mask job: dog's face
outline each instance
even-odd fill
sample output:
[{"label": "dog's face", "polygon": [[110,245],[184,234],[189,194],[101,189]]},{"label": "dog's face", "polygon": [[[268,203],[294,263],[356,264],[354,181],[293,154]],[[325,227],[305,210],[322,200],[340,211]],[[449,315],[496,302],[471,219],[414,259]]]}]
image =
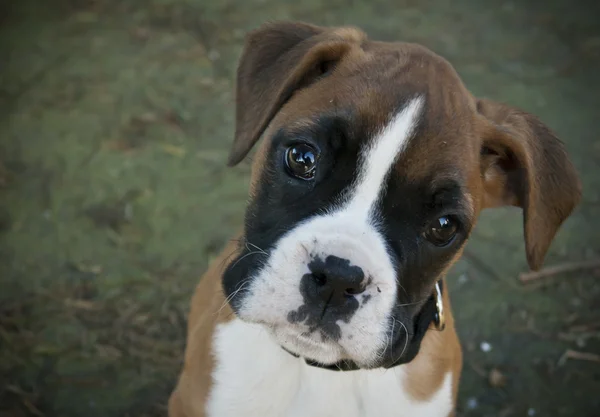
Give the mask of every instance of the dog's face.
[{"label": "dog's face", "polygon": [[249,35],[238,73],[236,137],[229,163],[233,166],[243,158],[261,135],[265,138],[254,162],[250,200],[239,254],[229,264],[223,279],[224,292],[237,315],[245,321],[265,324],[281,346],[297,354],[327,364],[348,358],[365,368],[384,366],[400,360],[411,344],[417,317],[437,282],[459,256],[482,208],[513,204],[523,208],[528,259],[532,268],[538,268],[558,227],[571,212],[579,198],[579,182],[559,140],[533,116],[499,104],[474,98],[447,61],[418,45],[371,42],[358,29],[325,29],[303,24],[281,23],[266,26]]}]

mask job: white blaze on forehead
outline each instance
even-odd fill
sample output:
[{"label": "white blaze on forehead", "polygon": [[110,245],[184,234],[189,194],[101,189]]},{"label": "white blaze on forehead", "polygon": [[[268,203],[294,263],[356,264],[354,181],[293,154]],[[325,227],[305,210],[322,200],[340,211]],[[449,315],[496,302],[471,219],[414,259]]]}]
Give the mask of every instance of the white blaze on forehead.
[{"label": "white blaze on forehead", "polygon": [[369,212],[378,199],[383,190],[386,178],[398,156],[406,147],[415,129],[417,118],[422,106],[423,99],[419,97],[410,101],[399,113],[394,116],[363,152],[359,167],[359,173],[347,207],[350,211],[359,211],[365,214]]}]

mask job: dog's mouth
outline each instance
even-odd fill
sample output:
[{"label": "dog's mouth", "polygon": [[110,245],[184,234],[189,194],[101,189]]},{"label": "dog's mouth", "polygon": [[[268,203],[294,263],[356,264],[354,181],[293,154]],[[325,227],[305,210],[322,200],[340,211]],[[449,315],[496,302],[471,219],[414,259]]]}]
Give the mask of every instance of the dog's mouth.
[{"label": "dog's mouth", "polygon": [[301,324],[282,324],[268,326],[276,342],[281,348],[294,356],[301,357],[310,362],[315,362],[324,365],[334,365],[343,362],[352,362],[355,369],[370,369],[376,367],[382,367],[387,368],[411,361],[418,352],[421,341],[430,325],[438,331],[443,330],[444,324],[441,300],[441,288],[436,284],[436,292],[425,304],[412,321],[405,324],[394,318],[391,330],[386,333],[385,341],[383,345],[373,338],[357,340],[358,333],[348,333],[339,339],[328,335],[324,328],[317,327],[311,328]]},{"label": "dog's mouth", "polygon": [[271,328],[271,331],[278,344],[289,353],[326,364],[334,363],[342,359],[349,359],[341,346],[337,343],[318,331],[314,331],[310,332],[300,328],[293,328],[290,326],[276,326]]}]

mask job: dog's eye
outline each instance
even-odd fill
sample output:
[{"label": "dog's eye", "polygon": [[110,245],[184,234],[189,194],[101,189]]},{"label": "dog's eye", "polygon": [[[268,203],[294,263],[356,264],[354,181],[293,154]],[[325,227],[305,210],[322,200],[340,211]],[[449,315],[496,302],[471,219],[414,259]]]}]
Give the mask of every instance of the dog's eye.
[{"label": "dog's eye", "polygon": [[459,229],[458,222],[453,216],[442,216],[431,223],[427,228],[425,232],[425,237],[432,243],[437,246],[445,246],[453,240]]},{"label": "dog's eye", "polygon": [[285,158],[286,160],[286,166],[289,173],[294,176],[299,178],[308,180],[314,178],[317,161],[317,150],[313,147],[307,144],[297,144],[287,149]]}]

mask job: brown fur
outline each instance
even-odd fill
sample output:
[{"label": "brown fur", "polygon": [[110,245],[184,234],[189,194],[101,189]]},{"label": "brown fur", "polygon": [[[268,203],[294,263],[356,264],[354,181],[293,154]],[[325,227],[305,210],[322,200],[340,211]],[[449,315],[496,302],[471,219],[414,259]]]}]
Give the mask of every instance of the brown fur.
[{"label": "brown fur", "polygon": [[[281,22],[263,26],[248,35],[238,71],[237,86],[236,133],[229,160],[230,167],[239,163],[263,134],[266,138],[254,159],[250,191],[251,199],[259,183],[271,134],[279,128],[315,122],[315,116],[327,112],[353,110],[352,119],[367,137],[383,125],[401,97],[424,94],[427,102],[417,139],[411,142],[398,163],[395,173],[413,181],[430,181],[432,186],[443,177],[455,180],[465,189],[473,226],[481,209],[503,205],[515,205],[523,208],[527,258],[532,269],[539,268],[555,233],[579,201],[581,192],[579,180],[562,144],[551,131],[532,115],[508,106],[472,96],[448,62],[420,45],[369,41],[363,32],[355,28],[323,28],[302,23]],[[211,354],[211,338],[216,324],[233,316],[221,290],[221,276],[236,249],[236,242],[231,242],[202,278],[192,299],[184,368],[169,404],[169,416],[174,417],[204,417],[204,403],[210,390],[213,361]],[[453,371],[455,401],[462,367],[462,354],[451,311],[448,290],[444,295],[447,326],[443,332],[428,331],[416,358],[405,366],[410,379],[407,389],[415,399],[426,400],[439,388],[447,371]],[[313,85],[319,79],[318,89]]]},{"label": "brown fur", "polygon": [[238,250],[238,244],[236,239],[229,242],[218,258],[214,260],[208,271],[204,274],[197,287],[191,301],[187,331],[187,340],[185,352],[184,364],[176,388],[169,399],[169,417],[205,417],[204,405],[212,383],[211,376],[214,364],[211,347],[212,341],[212,336],[217,325],[231,320],[235,317],[224,296],[221,286],[221,277],[225,269]]},{"label": "brown fur", "polygon": [[569,159],[565,147],[552,131],[535,116],[509,106],[483,99],[478,101],[478,113],[483,115],[488,123],[483,138],[484,147],[491,150],[493,161],[486,161],[488,173],[491,168],[494,172],[484,184],[488,197],[486,202],[490,208],[499,205],[515,205],[523,208],[526,250],[528,262],[533,270],[541,267],[545,255],[560,225],[571,213],[581,199],[581,185],[576,171]]}]

